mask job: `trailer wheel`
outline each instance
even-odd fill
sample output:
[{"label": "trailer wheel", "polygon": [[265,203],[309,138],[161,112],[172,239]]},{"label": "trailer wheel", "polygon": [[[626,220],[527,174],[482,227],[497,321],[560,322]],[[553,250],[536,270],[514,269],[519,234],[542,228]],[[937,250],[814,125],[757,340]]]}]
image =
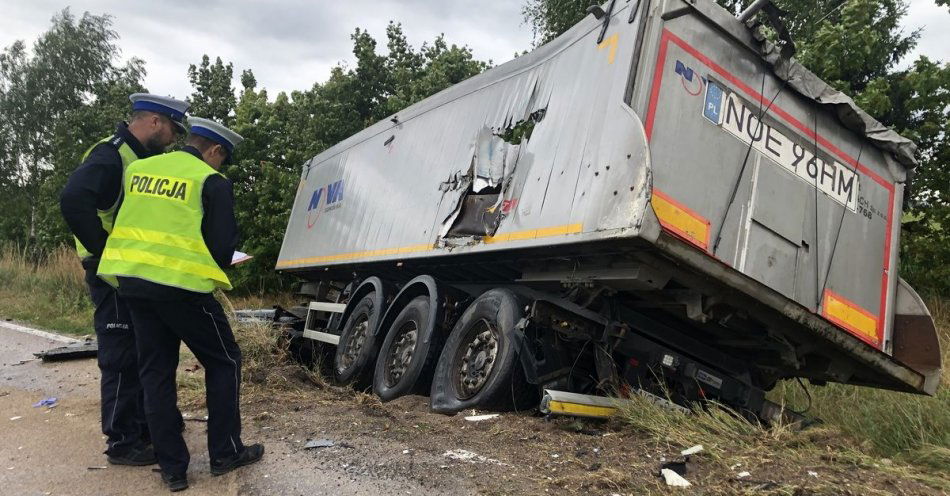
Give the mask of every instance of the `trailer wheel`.
[{"label": "trailer wheel", "polygon": [[370,292],[359,301],[345,322],[335,354],[333,371],[336,382],[342,385],[352,385],[357,389],[363,390],[370,386],[378,346],[375,334],[375,327],[379,317],[374,303],[375,297],[375,292]]},{"label": "trailer wheel", "polygon": [[453,413],[467,408],[504,409],[524,405],[531,395],[518,357],[515,326],[523,317],[522,307],[514,293],[506,289],[492,289],[479,296],[464,312],[453,329],[446,342],[437,365],[431,390],[431,408],[439,413]]},{"label": "trailer wheel", "polygon": [[374,378],[374,391],[382,401],[389,401],[405,395],[428,390],[431,383],[432,371],[438,358],[444,338],[435,328],[434,322],[430,322],[430,299],[428,295],[420,295],[411,300],[399,313],[390,327],[382,344],[376,363]]}]

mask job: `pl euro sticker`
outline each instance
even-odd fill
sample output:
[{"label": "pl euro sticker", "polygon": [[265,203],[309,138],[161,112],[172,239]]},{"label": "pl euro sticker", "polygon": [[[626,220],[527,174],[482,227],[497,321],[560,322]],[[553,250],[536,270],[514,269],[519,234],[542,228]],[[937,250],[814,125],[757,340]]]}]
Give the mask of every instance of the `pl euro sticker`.
[{"label": "pl euro sticker", "polygon": [[781,131],[775,127],[759,120],[759,110],[753,106],[748,106],[735,94],[710,81],[707,85],[702,114],[704,118],[721,128],[772,161],[837,202],[855,212],[859,190],[859,177],[853,170],[834,160],[827,161],[813,153],[815,145],[795,135]]}]

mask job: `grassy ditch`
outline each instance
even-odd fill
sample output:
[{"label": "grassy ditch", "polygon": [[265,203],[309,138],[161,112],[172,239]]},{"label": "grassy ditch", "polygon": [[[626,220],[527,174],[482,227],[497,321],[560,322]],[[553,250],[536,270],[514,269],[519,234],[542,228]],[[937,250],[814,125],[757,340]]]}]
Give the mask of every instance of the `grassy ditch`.
[{"label": "grassy ditch", "polygon": [[54,251],[40,263],[33,264],[24,251],[12,246],[0,247],[0,318],[17,320],[72,335],[93,334],[92,323],[92,307],[84,280],[84,273],[75,251],[64,247]]},{"label": "grassy ditch", "polygon": [[[918,396],[862,387],[832,384],[822,387],[808,387],[812,405],[808,414],[821,419],[828,425],[837,427],[854,438],[862,441],[866,450],[877,455],[910,461],[950,473],[950,303],[946,300],[932,300],[927,303],[936,321],[941,342],[943,370],[942,384],[935,397]],[[809,402],[805,392],[796,382],[787,381],[773,391],[773,399],[782,400],[794,408],[804,408]]]}]

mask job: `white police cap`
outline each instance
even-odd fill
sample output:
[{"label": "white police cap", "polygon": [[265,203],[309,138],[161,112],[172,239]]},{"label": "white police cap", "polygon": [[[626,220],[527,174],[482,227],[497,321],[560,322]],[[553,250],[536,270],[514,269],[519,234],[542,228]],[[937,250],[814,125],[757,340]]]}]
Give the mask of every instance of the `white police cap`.
[{"label": "white police cap", "polygon": [[184,123],[186,113],[191,105],[187,102],[168,97],[144,93],[135,93],[130,96],[133,111],[143,110],[158,113],[167,116],[177,127],[182,132],[188,131]]},{"label": "white police cap", "polygon": [[233,149],[241,143],[245,138],[224,126],[214,121],[208,119],[196,117],[191,117],[187,120],[190,127],[190,133],[194,135],[198,135],[209,139],[223,146],[229,152],[229,158],[233,153]]}]

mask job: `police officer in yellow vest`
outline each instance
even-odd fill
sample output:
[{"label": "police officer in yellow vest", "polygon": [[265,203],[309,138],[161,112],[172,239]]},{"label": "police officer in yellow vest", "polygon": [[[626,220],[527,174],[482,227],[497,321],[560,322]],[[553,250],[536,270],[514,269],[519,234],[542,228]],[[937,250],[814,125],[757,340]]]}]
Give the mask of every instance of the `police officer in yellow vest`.
[{"label": "police officer in yellow vest", "polygon": [[134,162],[127,170],[124,181],[124,200],[99,264],[99,276],[118,276],[120,293],[126,300],[131,311],[139,353],[140,375],[145,392],[145,410],[163,480],[174,492],[188,487],[186,473],[190,457],[176,420],[177,391],[175,379],[180,343],[184,342],[205,368],[208,414],[208,443],[212,475],[219,475],[259,460],[265,452],[261,444],[246,446],[242,443],[239,404],[241,353],[222,308],[211,294],[216,288],[231,289],[230,281],[222,269],[230,265],[239,238],[234,217],[232,184],[217,170],[232,158],[233,148],[244,138],[211,120],[190,117],[190,133],[183,150]]},{"label": "police officer in yellow vest", "polygon": [[76,245],[86,272],[86,280],[95,309],[94,326],[98,341],[98,362],[101,372],[101,415],[102,431],[107,437],[106,455],[111,463],[129,465],[148,465],[156,462],[152,449],[148,446],[132,324],[125,302],[116,294],[114,278],[108,282],[96,277],[98,263],[115,218],[115,213],[122,198],[121,185],[124,171],[133,161],[161,153],[184,131],[183,118],[190,104],[175,99],[140,93],[131,95],[132,113],[130,120],[117,125],[115,134],[100,141],[87,151],[80,166],[72,173],[59,199],[63,217],[76,239]]}]

